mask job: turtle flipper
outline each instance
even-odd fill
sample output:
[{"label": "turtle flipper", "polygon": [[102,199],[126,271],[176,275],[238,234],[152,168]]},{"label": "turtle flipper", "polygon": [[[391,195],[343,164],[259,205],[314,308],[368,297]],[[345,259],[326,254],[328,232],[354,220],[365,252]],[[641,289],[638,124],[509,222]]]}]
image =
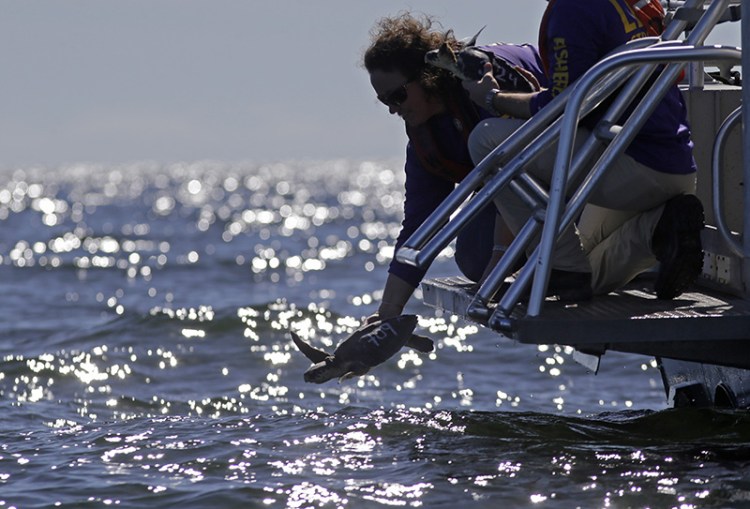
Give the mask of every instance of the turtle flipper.
[{"label": "turtle flipper", "polygon": [[289,331],[292,339],[295,344],[304,355],[314,363],[319,363],[324,361],[331,355],[326,352],[313,347],[300,338],[297,334],[292,331]]},{"label": "turtle flipper", "polygon": [[424,353],[428,353],[434,351],[434,342],[430,338],[416,334],[412,334],[406,342],[405,346],[412,348],[420,352]]},{"label": "turtle flipper", "polygon": [[325,360],[312,365],[304,374],[304,380],[307,382],[321,384],[340,376],[343,371],[339,366],[337,366],[335,358],[332,356],[328,356]]},{"label": "turtle flipper", "polygon": [[477,41],[478,37],[481,33],[486,27],[486,25],[485,25],[472,37],[471,38],[463,39],[459,41],[463,46],[464,47],[470,47],[475,46]]}]

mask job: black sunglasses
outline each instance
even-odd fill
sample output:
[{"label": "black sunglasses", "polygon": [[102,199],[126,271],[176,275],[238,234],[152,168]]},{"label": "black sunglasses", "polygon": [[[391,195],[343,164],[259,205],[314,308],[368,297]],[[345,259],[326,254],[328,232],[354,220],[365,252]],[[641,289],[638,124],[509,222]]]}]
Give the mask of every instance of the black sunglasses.
[{"label": "black sunglasses", "polygon": [[399,87],[388,93],[383,96],[377,96],[378,100],[387,106],[392,107],[399,107],[408,97],[408,93],[406,87],[411,81],[408,81]]}]

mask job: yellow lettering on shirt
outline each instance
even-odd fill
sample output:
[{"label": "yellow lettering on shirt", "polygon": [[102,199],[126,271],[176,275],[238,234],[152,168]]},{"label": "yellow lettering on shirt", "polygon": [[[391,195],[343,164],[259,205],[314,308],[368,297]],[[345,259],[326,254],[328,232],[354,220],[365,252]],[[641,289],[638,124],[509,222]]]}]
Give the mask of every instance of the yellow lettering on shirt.
[{"label": "yellow lettering on shirt", "polygon": [[569,57],[568,53],[567,44],[564,38],[558,37],[553,39],[553,50],[555,57],[555,64],[553,69],[551,78],[552,84],[552,95],[555,96],[562,92],[569,84],[569,72],[568,61]]},{"label": "yellow lettering on shirt", "polygon": [[609,0],[618,13],[622,21],[625,32],[629,34],[630,33],[636,30],[639,26],[637,22],[630,21],[618,0]]}]

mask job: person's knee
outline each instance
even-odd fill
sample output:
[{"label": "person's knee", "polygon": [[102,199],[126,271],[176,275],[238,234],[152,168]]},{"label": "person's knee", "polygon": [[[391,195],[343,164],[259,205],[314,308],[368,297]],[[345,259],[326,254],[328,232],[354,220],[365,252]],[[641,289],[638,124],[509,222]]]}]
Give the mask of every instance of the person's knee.
[{"label": "person's knee", "polygon": [[482,160],[520,126],[524,122],[513,119],[507,119],[493,118],[479,122],[470,134],[468,141],[468,147],[471,158],[475,165]]},{"label": "person's knee", "polygon": [[470,155],[474,164],[478,164],[494,147],[490,141],[490,129],[487,122],[481,122],[471,131],[467,144]]},{"label": "person's knee", "polygon": [[480,211],[478,215],[470,221],[458,235],[456,241],[455,261],[462,274],[472,281],[479,281],[492,257],[494,242],[494,235],[497,212],[496,208],[491,204]]}]

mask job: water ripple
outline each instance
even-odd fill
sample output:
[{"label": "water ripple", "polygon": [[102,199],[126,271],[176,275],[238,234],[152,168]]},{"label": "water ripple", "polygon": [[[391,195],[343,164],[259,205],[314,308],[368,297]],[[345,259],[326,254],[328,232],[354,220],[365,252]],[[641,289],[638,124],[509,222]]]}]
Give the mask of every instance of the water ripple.
[{"label": "water ripple", "polygon": [[[456,318],[436,315],[415,303],[407,310],[421,315],[417,330],[435,340],[435,351],[424,355],[406,348],[362,378],[319,385],[305,383],[302,374],[311,365],[288,337],[291,328],[318,347],[330,351],[374,310],[401,220],[403,175],[394,162],[341,161],[264,164],[212,162],[15,168],[0,170],[0,290],[7,297],[0,309],[0,397],[4,425],[0,431],[0,507],[456,507],[739,507],[750,500],[746,476],[750,447],[747,413],[700,410],[663,411],[664,396],[656,366],[650,359],[608,353],[596,378],[571,361],[571,351],[563,347],[518,345]],[[434,275],[455,274],[449,246],[430,269]]]},{"label": "water ripple", "polygon": [[[497,500],[523,505],[554,500],[559,504],[578,503],[588,507],[636,502],[639,491],[651,490],[653,502],[711,504],[712,498],[723,501],[722,494],[704,487],[718,473],[728,486],[734,486],[733,501],[750,494],[733,476],[720,473],[726,462],[748,463],[747,414],[704,410],[602,414],[586,420],[585,432],[569,430],[582,426],[582,419],[533,414],[375,410],[350,407],[334,413],[306,412],[284,417],[251,416],[214,419],[175,417],[128,420],[118,424],[82,425],[59,423],[50,435],[40,430],[26,434],[25,441],[8,444],[9,434],[0,434],[4,444],[0,468],[6,477],[5,500],[38,501],[45,497],[68,504],[93,500],[127,500],[129,506],[139,507],[146,494],[157,495],[162,505],[206,503],[208,493],[217,494],[217,485],[227,485],[222,499],[238,504],[247,496],[270,507],[399,505],[412,506]],[[73,493],[65,481],[73,475],[94,480],[105,474],[113,488],[90,484],[87,495]],[[656,440],[646,431],[656,425],[677,435]],[[686,436],[682,422],[687,418],[701,423]],[[695,458],[704,465],[697,471],[687,460]],[[28,479],[44,480],[37,488],[22,480]],[[685,450],[684,441],[694,444],[692,453]]]}]

